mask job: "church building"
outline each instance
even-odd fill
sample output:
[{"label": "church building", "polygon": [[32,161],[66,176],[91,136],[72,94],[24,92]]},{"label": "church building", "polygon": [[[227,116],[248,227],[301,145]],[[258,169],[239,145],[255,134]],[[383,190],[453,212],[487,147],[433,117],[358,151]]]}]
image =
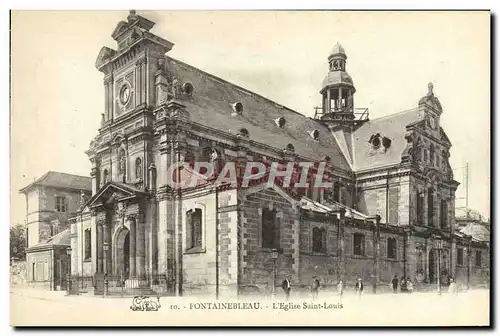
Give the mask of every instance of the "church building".
[{"label": "church building", "polygon": [[[280,283],[286,276],[296,288],[309,285],[315,275],[326,288],[343,280],[349,288],[361,277],[369,287],[388,288],[393,275],[411,279],[417,288],[435,285],[439,277],[443,285],[452,277],[465,284],[486,281],[489,273],[488,244],[455,232],[454,216],[456,183],[449,162],[451,143],[440,123],[443,110],[432,83],[422,89],[423,95],[407,110],[370,121],[368,110],[355,105],[356,87],[348,72],[347,52],[337,43],[325,58],[325,77],[317,95],[322,105],[315,109],[313,118],[305,116],[278,103],[168,56],[174,44],[150,32],[155,23],[131,10],[126,20],[119,22],[112,34],[116,48],[102,47],[94,66],[103,74],[105,102],[99,130],[86,152],[91,162],[92,193],[75,217],[71,219],[71,271],[73,275],[100,276],[119,276],[138,286],[148,286],[159,292],[158,283],[140,281],[150,276],[163,275],[173,294],[191,295],[202,294],[238,295],[250,288],[265,294],[272,291],[274,280]],[[332,183],[331,188],[300,188],[277,183],[270,185],[256,178],[247,186],[214,183],[214,178],[201,178],[198,184],[175,188],[168,183],[169,167],[180,162],[188,165],[175,171],[177,179],[195,175],[192,162],[211,162],[215,167],[215,177],[228,162],[234,163],[238,177],[243,175],[248,162],[295,164],[306,162],[325,165],[325,174]]]}]

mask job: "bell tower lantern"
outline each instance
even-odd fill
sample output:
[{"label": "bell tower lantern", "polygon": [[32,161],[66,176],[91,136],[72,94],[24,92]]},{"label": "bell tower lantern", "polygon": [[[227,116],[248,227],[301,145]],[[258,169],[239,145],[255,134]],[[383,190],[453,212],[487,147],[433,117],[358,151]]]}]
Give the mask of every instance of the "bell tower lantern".
[{"label": "bell tower lantern", "polygon": [[322,106],[316,109],[315,118],[327,121],[331,124],[356,124],[359,120],[356,116],[354,105],[354,94],[356,90],[352,79],[346,70],[346,64],[347,56],[343,47],[338,42],[333,48],[328,57],[329,71],[323,82],[321,91],[322,97]]}]

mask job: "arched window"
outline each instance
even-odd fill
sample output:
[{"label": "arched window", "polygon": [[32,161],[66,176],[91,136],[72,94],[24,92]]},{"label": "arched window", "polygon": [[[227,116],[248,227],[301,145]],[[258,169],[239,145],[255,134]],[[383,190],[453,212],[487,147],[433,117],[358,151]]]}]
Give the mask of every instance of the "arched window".
[{"label": "arched window", "polygon": [[395,238],[391,237],[387,239],[387,258],[394,259],[398,258],[397,257],[397,242]]},{"label": "arched window", "polygon": [[279,248],[280,242],[280,238],[279,225],[277,217],[276,211],[265,208],[262,211],[262,247],[267,248]]},{"label": "arched window", "polygon": [[136,158],[135,165],[135,175],[136,179],[141,179],[142,177],[142,162],[141,158]]},{"label": "arched window", "polygon": [[186,214],[186,249],[192,249],[196,248],[201,249],[202,247],[202,209],[197,208],[193,210],[189,210]]},{"label": "arched window", "polygon": [[326,229],[322,228],[320,228],[315,227],[312,231],[313,240],[312,251],[314,253],[326,253]]}]

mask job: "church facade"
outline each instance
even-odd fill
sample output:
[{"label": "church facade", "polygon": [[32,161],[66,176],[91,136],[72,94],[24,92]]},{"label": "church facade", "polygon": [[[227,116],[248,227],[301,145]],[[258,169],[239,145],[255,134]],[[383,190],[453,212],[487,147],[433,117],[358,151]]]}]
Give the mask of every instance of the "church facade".
[{"label": "church facade", "polygon": [[[273,266],[275,262],[277,282],[289,278],[294,286],[307,286],[316,275],[326,287],[342,280],[350,287],[358,278],[375,287],[387,287],[394,275],[411,279],[417,287],[437,283],[438,275],[443,285],[452,277],[463,283],[481,283],[489,279],[489,244],[455,232],[454,213],[455,192],[458,186],[448,161],[451,143],[439,122],[443,109],[430,83],[427,92],[412,109],[370,121],[367,109],[357,109],[354,100],[356,88],[347,71],[347,54],[339,44],[334,47],[325,63],[325,76],[320,93],[322,103],[312,119],[259,95],[168,56],[174,44],[151,33],[153,22],[131,11],[126,21],[119,22],[112,35],[117,44],[117,49],[102,47],[95,65],[104,76],[105,104],[98,133],[86,152],[92,164],[92,193],[71,223],[71,272],[75,275],[119,275],[126,279],[140,279],[150,274],[164,274],[171,282],[176,293],[185,295],[215,293],[238,295],[250,287],[266,294],[273,286]],[[306,162],[314,166],[306,181],[319,174],[318,165],[322,165],[331,187],[301,187],[280,183],[268,184],[266,177],[255,179],[248,186],[214,183],[230,162],[239,178],[249,173],[248,162],[268,166],[272,163],[294,167]],[[195,170],[197,162],[210,162],[216,169],[206,176]],[[168,183],[172,179],[178,181],[200,175],[197,183],[179,187]],[[168,168],[180,163],[185,167],[174,170]],[[275,250],[279,252],[276,260],[272,257]]]}]

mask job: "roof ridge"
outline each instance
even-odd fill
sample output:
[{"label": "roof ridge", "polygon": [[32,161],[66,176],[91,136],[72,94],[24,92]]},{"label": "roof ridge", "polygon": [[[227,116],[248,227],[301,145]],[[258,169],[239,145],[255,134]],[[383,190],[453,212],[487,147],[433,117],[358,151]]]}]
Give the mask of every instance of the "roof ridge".
[{"label": "roof ridge", "polygon": [[[169,56],[165,55],[165,57],[186,67],[191,68],[204,74],[211,78],[216,80],[221,81],[234,87],[240,90],[244,93],[254,95],[259,97],[284,109],[299,115],[305,118],[311,118],[307,116],[286,106],[268,98],[258,93],[251,91],[229,81],[193,66],[177,59]],[[315,121],[317,120],[311,119]]]},{"label": "roof ridge", "polygon": [[397,112],[393,114],[382,116],[378,118],[372,119],[370,119],[370,122],[378,121],[383,119],[387,119],[403,114],[411,112],[419,111],[418,107],[410,109],[409,109],[398,112]]},{"label": "roof ridge", "polygon": [[49,173],[53,173],[57,174],[66,175],[77,177],[81,177],[91,179],[91,177],[89,176],[81,175],[77,174],[73,174],[64,172],[52,171],[53,170],[49,171],[44,175],[48,175]]}]

